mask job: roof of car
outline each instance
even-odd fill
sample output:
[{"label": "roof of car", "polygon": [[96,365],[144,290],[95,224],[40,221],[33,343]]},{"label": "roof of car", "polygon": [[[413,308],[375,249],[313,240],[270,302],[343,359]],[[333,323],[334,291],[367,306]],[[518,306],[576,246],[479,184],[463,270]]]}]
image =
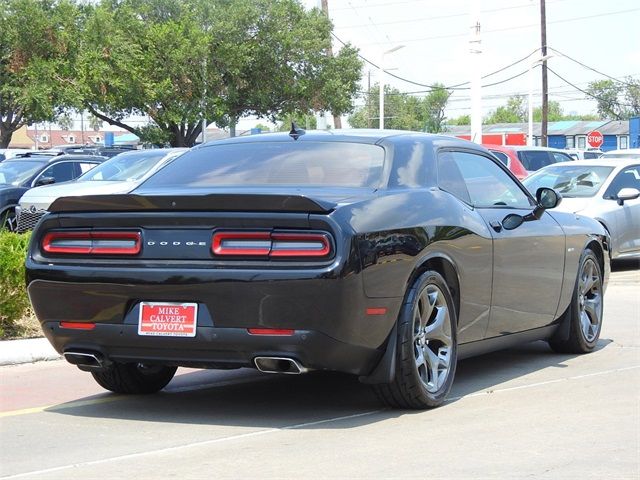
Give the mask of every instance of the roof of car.
[{"label": "roof of car", "polygon": [[560,162],[549,165],[548,167],[567,166],[584,166],[597,167],[601,166],[622,167],[639,164],[640,163],[638,159],[628,158],[619,158],[609,159],[601,157],[596,159],[570,161],[566,162]]},{"label": "roof of car", "polygon": [[340,129],[338,130],[307,130],[295,140],[290,136],[289,132],[282,132],[252,135],[235,137],[219,140],[214,140],[194,148],[199,148],[217,145],[243,143],[279,142],[308,141],[336,141],[366,143],[375,144],[384,139],[421,136],[426,139],[433,140],[440,139],[460,143],[469,144],[470,142],[454,137],[413,131],[395,130],[363,129]]},{"label": "roof of car", "polygon": [[18,156],[5,160],[5,162],[28,161],[39,161],[43,163],[49,163],[72,160],[81,160],[101,162],[107,159],[107,157],[97,156],[98,155],[76,154],[63,155],[51,154],[36,154],[38,155],[22,156]]}]

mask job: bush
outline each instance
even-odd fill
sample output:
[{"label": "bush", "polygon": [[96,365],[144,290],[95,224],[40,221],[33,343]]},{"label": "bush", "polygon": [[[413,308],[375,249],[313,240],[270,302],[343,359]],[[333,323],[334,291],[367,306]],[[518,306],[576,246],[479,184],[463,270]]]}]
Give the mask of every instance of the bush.
[{"label": "bush", "polygon": [[35,332],[32,312],[25,285],[25,269],[24,265],[29,241],[30,234],[18,234],[0,230],[0,338],[10,338],[33,335]]}]

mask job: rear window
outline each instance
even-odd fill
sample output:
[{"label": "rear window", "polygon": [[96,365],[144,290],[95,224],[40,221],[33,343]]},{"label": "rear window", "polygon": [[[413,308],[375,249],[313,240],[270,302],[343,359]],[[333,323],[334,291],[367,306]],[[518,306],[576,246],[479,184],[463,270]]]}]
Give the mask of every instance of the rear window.
[{"label": "rear window", "polygon": [[145,187],[168,187],[179,186],[183,187],[248,186],[325,186],[378,188],[381,184],[384,161],[384,149],[379,146],[367,144],[336,142],[295,142],[270,142],[218,145],[196,149],[186,153],[164,168],[145,182]]},{"label": "rear window", "polygon": [[527,171],[535,171],[546,166],[557,162],[547,151],[526,150],[516,152],[519,159]]}]

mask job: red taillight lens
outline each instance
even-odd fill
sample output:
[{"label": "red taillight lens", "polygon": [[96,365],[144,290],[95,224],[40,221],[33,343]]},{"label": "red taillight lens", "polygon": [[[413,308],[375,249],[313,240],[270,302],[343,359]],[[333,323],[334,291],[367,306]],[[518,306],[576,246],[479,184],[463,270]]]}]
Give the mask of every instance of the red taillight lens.
[{"label": "red taillight lens", "polygon": [[45,235],[42,244],[43,251],[47,253],[62,254],[119,255],[134,255],[139,253],[141,249],[141,236],[139,232],[102,232],[87,231],[83,232],[50,232]]},{"label": "red taillight lens", "polygon": [[327,257],[331,251],[331,244],[328,234],[322,233],[259,232],[244,232],[222,231],[214,233],[212,245],[212,250],[215,255],[228,256],[251,256],[274,257]]},{"label": "red taillight lens", "polygon": [[263,335],[270,336],[268,335],[279,336],[290,336],[295,334],[295,330],[291,329],[281,329],[259,328],[249,328],[247,330],[249,334],[256,335]]}]

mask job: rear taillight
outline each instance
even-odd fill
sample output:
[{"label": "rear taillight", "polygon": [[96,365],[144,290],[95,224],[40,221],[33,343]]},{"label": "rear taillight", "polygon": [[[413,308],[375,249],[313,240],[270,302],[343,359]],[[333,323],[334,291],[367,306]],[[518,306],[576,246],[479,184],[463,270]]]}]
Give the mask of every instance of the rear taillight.
[{"label": "rear taillight", "polygon": [[139,253],[141,249],[141,236],[139,232],[125,232],[115,231],[103,232],[86,231],[82,232],[50,232],[45,235],[42,242],[42,250],[47,253],[60,254],[101,255],[135,255]]},{"label": "rear taillight", "polygon": [[327,257],[331,252],[331,244],[330,237],[325,233],[260,232],[234,231],[220,231],[213,234],[212,250],[215,255],[222,256],[248,256],[271,257]]}]

